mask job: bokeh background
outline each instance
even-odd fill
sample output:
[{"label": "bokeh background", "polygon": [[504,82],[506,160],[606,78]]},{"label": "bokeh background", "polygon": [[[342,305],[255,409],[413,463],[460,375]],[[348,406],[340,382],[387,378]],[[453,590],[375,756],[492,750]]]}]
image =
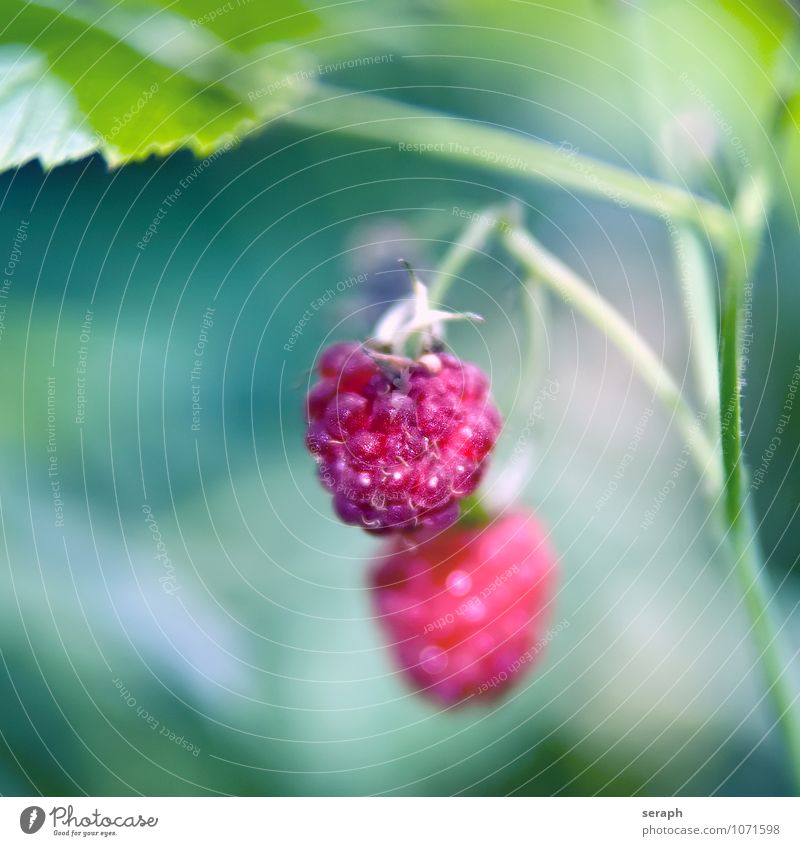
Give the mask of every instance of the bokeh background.
[{"label": "bokeh background", "polygon": [[[522,366],[529,339],[520,297],[520,268],[496,245],[474,258],[450,292],[451,307],[483,313],[484,324],[453,326],[448,338],[460,354],[486,367],[507,424],[484,494],[491,499],[513,490],[540,515],[560,556],[562,579],[553,620],[566,622],[535,672],[502,701],[446,712],[417,697],[395,671],[370,604],[365,579],[377,542],[336,522],[303,446],[302,400],[320,345],[368,332],[382,305],[408,292],[397,258],[409,259],[426,280],[467,223],[462,216],[514,198],[540,240],[583,274],[631,320],[688,386],[692,378],[679,275],[665,223],[603,198],[588,199],[561,185],[534,183],[521,168],[489,169],[310,127],[284,106],[274,119],[204,165],[188,150],[111,169],[98,155],[45,171],[36,161],[0,176],[0,266],[16,254],[0,333],[0,793],[15,794],[780,794],[791,788],[735,582],[695,471],[687,466],[647,527],[641,525],[682,456],[683,440],[624,358],[561,302],[550,300],[537,320],[537,367]],[[333,64],[323,82],[431,108],[552,142],[727,202],[740,172],[762,163],[779,174],[765,250],[753,277],[751,343],[745,393],[746,448],[752,469],[762,464],[800,359],[797,194],[800,142],[777,146],[776,104],[792,105],[796,11],[783,2],[560,2],[416,2],[356,2],[319,9],[322,29],[285,48],[296,68]],[[788,422],[755,497],[763,549],[776,590],[773,601],[791,645],[799,641],[800,408]],[[231,11],[226,26],[247,29],[252,11]],[[521,438],[527,447],[521,474],[513,449]],[[548,378],[558,388],[542,403],[537,393]]]}]

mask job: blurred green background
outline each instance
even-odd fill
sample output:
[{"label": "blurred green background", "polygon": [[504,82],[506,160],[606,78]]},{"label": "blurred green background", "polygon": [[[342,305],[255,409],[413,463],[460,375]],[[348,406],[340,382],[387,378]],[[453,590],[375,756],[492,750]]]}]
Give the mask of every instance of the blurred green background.
[{"label": "blurred green background", "polygon": [[[376,541],[335,521],[302,443],[302,400],[319,346],[368,332],[382,304],[407,293],[396,259],[406,257],[426,279],[466,223],[453,208],[474,212],[514,197],[539,238],[614,301],[683,379],[691,379],[678,275],[664,223],[608,201],[529,181],[517,168],[485,170],[301,125],[290,116],[275,120],[202,166],[188,150],[111,170],[97,155],[44,172],[36,162],[0,176],[0,260],[12,255],[21,225],[25,235],[8,289],[0,339],[0,561],[0,792],[4,794],[783,794],[791,790],[738,593],[692,468],[686,469],[646,530],[640,524],[681,456],[682,439],[618,352],[560,302],[551,301],[541,336],[539,375],[559,385],[530,431],[524,428],[536,392],[520,362],[527,341],[516,264],[494,246],[471,262],[449,296],[452,307],[482,313],[486,323],[453,327],[448,337],[460,354],[485,366],[508,424],[485,491],[493,497],[511,484],[506,464],[521,433],[532,443],[520,497],[539,512],[561,557],[562,579],[554,620],[568,620],[535,673],[499,704],[444,713],[417,697],[395,673],[364,585]],[[725,203],[741,170],[762,162],[779,174],[766,250],[753,279],[751,351],[745,393],[747,452],[754,469],[771,442],[799,356],[795,140],[777,146],[775,108],[797,82],[783,46],[794,41],[795,13],[783,2],[568,3],[356,3],[319,10],[323,28],[295,47],[299,67],[389,55],[389,61],[333,70],[324,81],[500,126],[686,186]],[[791,643],[798,644],[800,525],[800,412],[794,412],[755,496],[766,555]],[[613,494],[602,499],[644,418],[648,424]],[[336,293],[291,339],[304,312],[330,288]]]}]

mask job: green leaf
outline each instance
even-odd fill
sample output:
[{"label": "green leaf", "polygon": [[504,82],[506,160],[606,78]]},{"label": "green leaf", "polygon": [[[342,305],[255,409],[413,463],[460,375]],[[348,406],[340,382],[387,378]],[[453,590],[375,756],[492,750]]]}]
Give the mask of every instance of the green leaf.
[{"label": "green leaf", "polygon": [[[180,0],[176,3],[164,0],[160,4],[174,12],[178,11],[191,22],[193,29],[200,28],[213,33],[230,47],[239,51],[248,52],[261,48],[266,42],[296,38],[306,34],[314,28],[315,19],[298,0],[283,0],[264,3],[257,0],[229,0],[221,3],[217,0]],[[143,0],[137,0],[135,6],[148,6]]]},{"label": "green leaf", "polygon": [[95,149],[96,141],[88,129],[75,122],[77,107],[68,86],[53,76],[47,75],[45,59],[39,55],[22,47],[7,46],[0,48],[0,115],[4,130],[0,139],[0,162],[4,168],[18,166],[38,156],[44,166],[49,167],[63,161],[84,157]]},{"label": "green leaf", "polygon": [[787,206],[791,214],[797,216],[797,210],[800,205],[800,93],[793,96],[787,101],[782,123],[782,134],[779,139],[781,143],[780,172],[777,181],[779,196]]},{"label": "green leaf", "polygon": [[[0,169],[17,166],[37,157],[48,167],[98,151],[113,165],[186,146],[203,156],[237,139],[259,121],[284,108],[292,88],[285,85],[271,98],[248,98],[247,92],[268,84],[286,70],[288,58],[276,43],[315,27],[317,18],[304,10],[298,0],[280,0],[265,11],[259,3],[234,0],[220,4],[205,0],[187,0],[173,4],[141,0],[110,8],[97,0],[76,0],[68,5],[54,0],[32,3],[10,0],[5,6],[7,22],[0,33],[0,120],[7,131],[0,147]],[[269,48],[276,56],[255,64],[244,54]]]}]

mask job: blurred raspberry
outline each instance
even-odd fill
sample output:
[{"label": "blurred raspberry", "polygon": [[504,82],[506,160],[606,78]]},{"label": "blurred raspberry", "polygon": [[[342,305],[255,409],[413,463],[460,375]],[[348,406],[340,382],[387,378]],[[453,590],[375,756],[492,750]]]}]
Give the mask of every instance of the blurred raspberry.
[{"label": "blurred raspberry", "polygon": [[307,395],[307,446],[317,461],[322,482],[333,494],[335,511],[343,521],[374,532],[446,527],[455,521],[459,513],[458,501],[475,490],[501,427],[501,417],[489,398],[488,381],[480,368],[446,353],[429,353],[403,367],[381,360],[357,343],[337,343],[324,351],[317,365],[320,378]]},{"label": "blurred raspberry", "polygon": [[420,533],[413,544],[400,536],[387,541],[372,577],[374,607],[399,667],[416,688],[442,705],[491,699],[518,681],[535,663],[547,638],[547,622],[555,593],[556,559],[534,517],[528,513],[516,512],[499,518],[483,528],[458,526],[437,534]]}]

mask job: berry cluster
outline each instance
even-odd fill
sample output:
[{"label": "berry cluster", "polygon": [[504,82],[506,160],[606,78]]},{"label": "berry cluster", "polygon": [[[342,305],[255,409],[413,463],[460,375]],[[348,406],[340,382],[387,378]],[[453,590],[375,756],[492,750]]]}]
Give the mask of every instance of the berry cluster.
[{"label": "berry cluster", "polygon": [[399,536],[388,541],[372,578],[374,604],[399,667],[419,690],[442,705],[458,704],[472,698],[489,699],[499,694],[535,663],[546,640],[546,625],[554,589],[555,559],[537,522],[527,513],[515,512],[478,529],[456,527],[436,535],[418,534],[413,543]]},{"label": "berry cluster", "polygon": [[[325,348],[317,364],[318,380],[307,394],[307,446],[317,462],[320,479],[333,496],[334,509],[342,521],[388,536],[372,575],[371,592],[379,619],[401,671],[424,693],[445,706],[494,697],[534,664],[544,640],[547,613],[554,591],[555,561],[534,518],[521,510],[492,520],[483,515],[480,524],[458,522],[461,500],[476,490],[503,423],[490,398],[488,380],[480,368],[443,351],[442,325],[446,321],[478,317],[430,308],[426,288],[412,275],[414,298],[389,308],[368,343],[344,342]],[[405,353],[413,345],[412,359]]]},{"label": "berry cluster", "polygon": [[479,368],[444,352],[429,352],[414,360],[402,360],[347,341],[326,348],[317,364],[320,379],[307,396],[307,446],[317,461],[322,482],[332,493],[336,512],[343,521],[374,532],[446,527],[459,518],[459,500],[473,492],[480,481],[486,458],[493,447],[501,427],[500,415],[490,400],[487,378]]}]

